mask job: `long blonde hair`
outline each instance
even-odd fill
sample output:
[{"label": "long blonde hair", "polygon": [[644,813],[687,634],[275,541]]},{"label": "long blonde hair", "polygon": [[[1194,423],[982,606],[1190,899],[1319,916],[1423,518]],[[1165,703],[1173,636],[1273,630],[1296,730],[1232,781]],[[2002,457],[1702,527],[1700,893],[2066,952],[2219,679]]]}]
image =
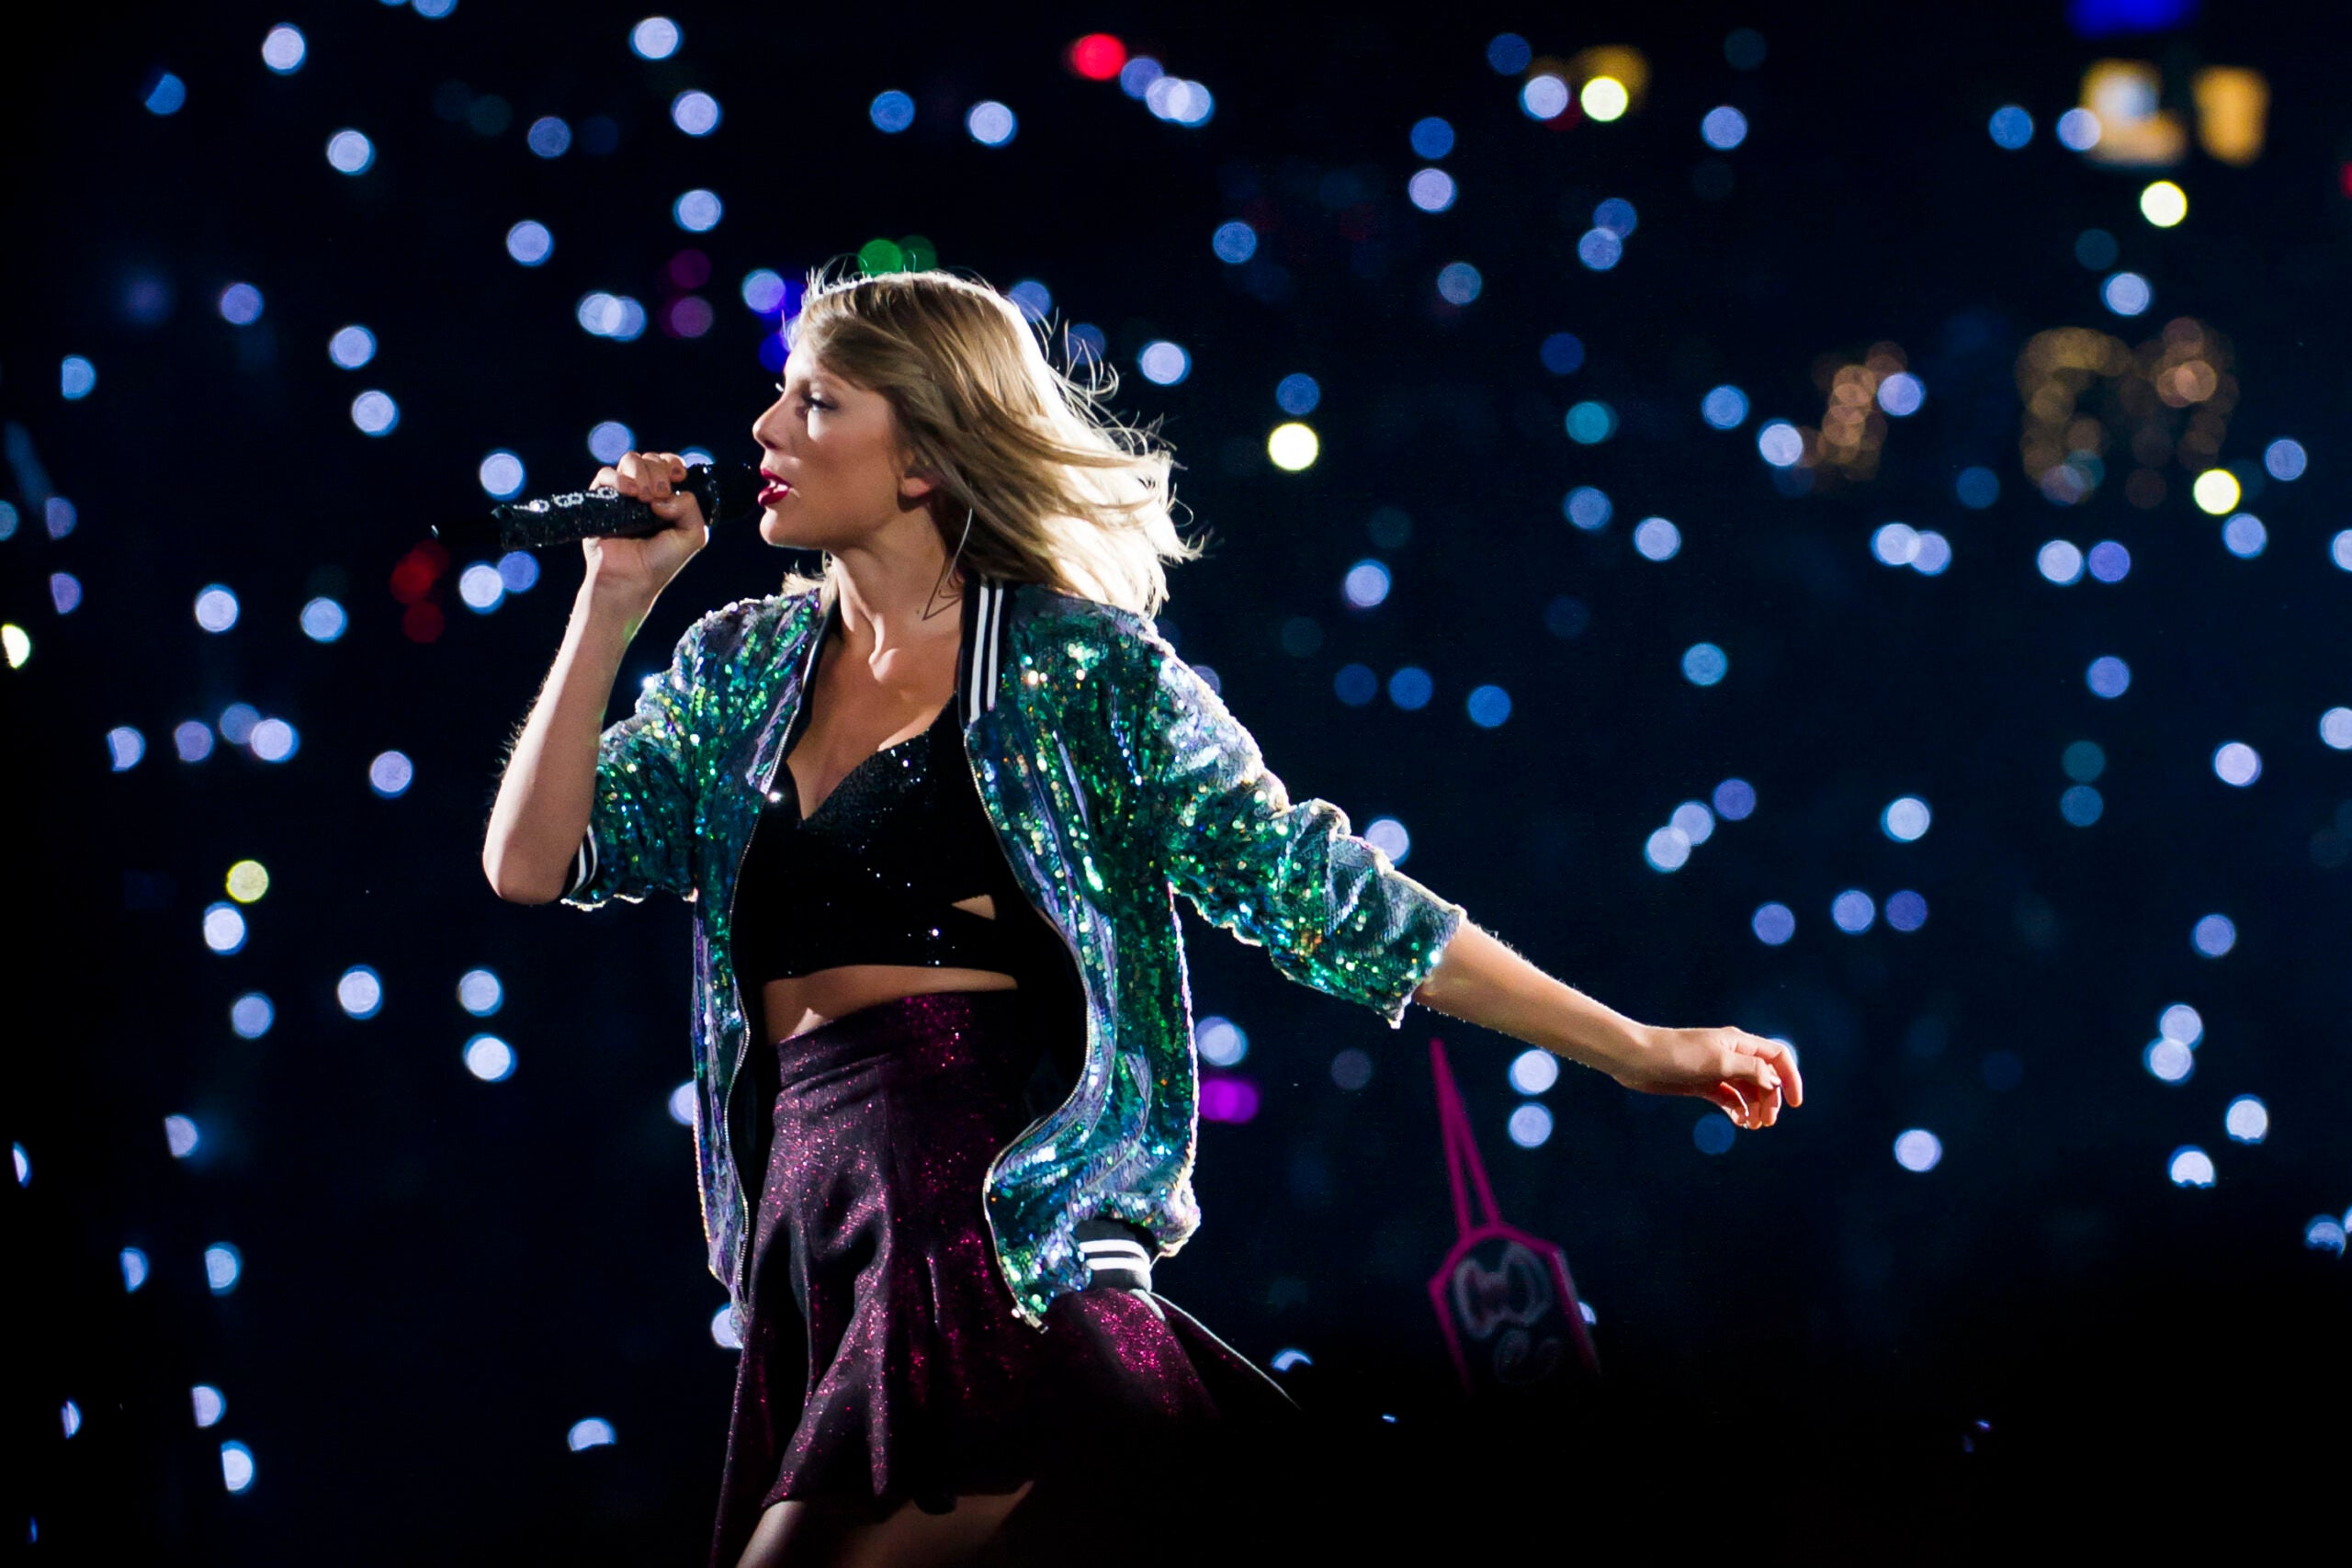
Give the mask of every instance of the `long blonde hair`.
[{"label": "long blonde hair", "polygon": [[[792,353],[810,355],[837,375],[888,399],[909,455],[942,480],[931,515],[951,554],[961,545],[960,568],[996,577],[1040,582],[1151,617],[1169,596],[1164,563],[1191,560],[1203,552],[1174,525],[1170,449],[1153,428],[1123,423],[1105,407],[1116,378],[1105,365],[1085,384],[1053,367],[1028,321],[1013,304],[984,285],[939,270],[830,276],[812,271],[803,306],[792,329]],[[787,577],[786,592],[830,584],[831,558],[824,578]]]}]

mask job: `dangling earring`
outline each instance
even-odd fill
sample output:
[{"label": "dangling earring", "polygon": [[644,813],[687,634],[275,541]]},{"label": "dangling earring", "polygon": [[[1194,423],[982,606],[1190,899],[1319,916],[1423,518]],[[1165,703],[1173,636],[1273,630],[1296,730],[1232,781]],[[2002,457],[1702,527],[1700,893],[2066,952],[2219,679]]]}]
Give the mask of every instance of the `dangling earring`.
[{"label": "dangling earring", "polygon": [[955,552],[944,566],[941,574],[926,602],[926,609],[922,617],[927,621],[940,612],[932,608],[932,600],[936,597],[941,587],[960,558],[965,544],[967,540],[974,516],[974,508],[967,507],[967,524]]}]

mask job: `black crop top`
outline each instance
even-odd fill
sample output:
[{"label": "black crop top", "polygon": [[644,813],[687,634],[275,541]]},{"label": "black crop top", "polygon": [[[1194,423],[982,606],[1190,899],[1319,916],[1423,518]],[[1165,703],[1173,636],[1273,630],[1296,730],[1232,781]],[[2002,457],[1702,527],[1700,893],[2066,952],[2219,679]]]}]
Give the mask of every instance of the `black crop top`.
[{"label": "black crop top", "polygon": [[[1009,973],[1023,986],[1051,978],[1067,957],[1059,940],[1019,888],[974,784],[952,699],[924,733],[875,752],[844,776],[810,818],[803,818],[792,770],[782,761],[744,857],[736,899],[734,941],[738,972],[749,995],[766,982],[849,964],[898,964]],[[990,895],[995,919],[954,907],[957,900]]]}]

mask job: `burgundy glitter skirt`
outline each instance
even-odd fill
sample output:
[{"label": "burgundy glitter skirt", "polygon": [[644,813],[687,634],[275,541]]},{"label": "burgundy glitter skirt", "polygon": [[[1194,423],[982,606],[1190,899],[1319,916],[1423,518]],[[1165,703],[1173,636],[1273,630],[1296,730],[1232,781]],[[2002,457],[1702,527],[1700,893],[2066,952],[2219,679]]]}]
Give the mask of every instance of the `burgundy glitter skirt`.
[{"label": "burgundy glitter skirt", "polygon": [[860,1010],[778,1045],[774,1134],[753,1235],[749,1300],[711,1562],[732,1568],[768,1505],[792,1498],[835,1498],[885,1515],[907,1500],[939,1513],[961,1495],[1010,1493],[1033,1481],[1098,1495],[1106,1484],[1164,1485],[1164,1466],[1231,1421],[1278,1422],[1293,1409],[1277,1384],[1171,1303],[1147,1292],[1103,1285],[1056,1298],[1039,1332],[1016,1318],[982,1213],[982,1183],[992,1158],[1031,1123],[1023,1094],[1040,1053],[1033,1017],[1018,990],[920,994]]}]

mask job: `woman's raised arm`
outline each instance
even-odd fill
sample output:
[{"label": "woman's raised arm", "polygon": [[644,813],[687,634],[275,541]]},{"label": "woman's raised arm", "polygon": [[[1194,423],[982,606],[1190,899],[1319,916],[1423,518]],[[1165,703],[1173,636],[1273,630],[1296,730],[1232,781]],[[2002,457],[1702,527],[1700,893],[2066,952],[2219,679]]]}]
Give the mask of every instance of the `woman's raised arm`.
[{"label": "woman's raised arm", "polygon": [[1794,1055],[1785,1043],[1733,1028],[1667,1029],[1643,1025],[1544,973],[1490,934],[1465,920],[1442,952],[1438,964],[1414,993],[1414,999],[1441,1013],[1495,1031],[1602,1071],[1627,1088],[1652,1093],[1690,1095],[1709,1100],[1747,1130],[1773,1124],[1783,1106],[1803,1103],[1803,1087]]},{"label": "woman's raised arm", "polygon": [[626,649],[661,592],[708,538],[695,498],[671,489],[685,473],[685,463],[673,454],[628,454],[592,482],[648,502],[672,526],[648,538],[583,540],[587,569],[552,670],[507,760],[485,836],[481,866],[501,899],[541,905],[561,897],[592,818],[603,716]]}]

